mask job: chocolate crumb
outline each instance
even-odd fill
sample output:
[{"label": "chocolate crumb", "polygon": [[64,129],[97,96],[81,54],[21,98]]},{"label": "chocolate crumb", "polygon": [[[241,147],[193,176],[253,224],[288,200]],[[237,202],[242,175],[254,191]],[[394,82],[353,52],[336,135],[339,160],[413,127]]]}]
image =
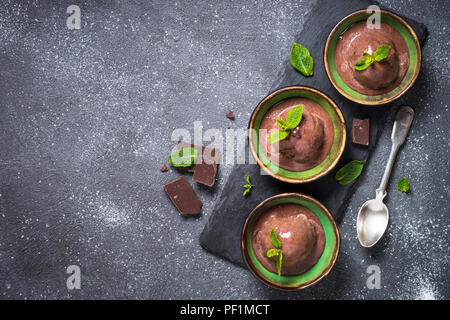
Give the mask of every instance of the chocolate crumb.
[{"label": "chocolate crumb", "polygon": [[236,119],[235,118],[234,113],[233,114],[232,110],[228,109],[226,112],[226,117],[232,120]]},{"label": "chocolate crumb", "polygon": [[167,172],[168,170],[168,168],[166,164],[164,163],[163,167],[159,170],[162,172]]}]

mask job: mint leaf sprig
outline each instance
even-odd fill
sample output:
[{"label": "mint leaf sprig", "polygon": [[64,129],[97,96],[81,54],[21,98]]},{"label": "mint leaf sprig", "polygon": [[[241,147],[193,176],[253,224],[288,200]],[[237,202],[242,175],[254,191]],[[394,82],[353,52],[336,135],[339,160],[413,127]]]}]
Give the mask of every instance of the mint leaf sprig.
[{"label": "mint leaf sprig", "polygon": [[175,151],[169,156],[168,161],[172,166],[177,167],[190,167],[195,161],[198,155],[198,150],[194,148],[190,147],[186,147]]},{"label": "mint leaf sprig", "polygon": [[359,71],[365,70],[366,69],[374,63],[375,61],[378,62],[388,57],[389,51],[392,47],[389,45],[380,45],[375,51],[372,55],[367,52],[366,51],[363,55],[364,58],[360,60],[355,64],[354,68]]},{"label": "mint leaf sprig", "polygon": [[254,187],[256,186],[252,184],[250,180],[250,176],[248,175],[246,179],[247,183],[247,184],[244,185],[245,191],[244,189],[243,195],[244,197],[250,192],[253,187]]},{"label": "mint leaf sprig", "polygon": [[398,190],[402,192],[407,193],[410,189],[410,185],[408,179],[405,177],[404,177],[398,181],[397,186]]},{"label": "mint leaf sprig", "polygon": [[356,63],[354,68],[359,71],[361,71],[366,69],[371,65],[373,64],[374,60],[373,56],[366,52],[363,54],[364,58],[360,60]]},{"label": "mint leaf sprig", "polygon": [[302,118],[303,105],[299,105],[294,107],[290,109],[285,120],[278,118],[276,120],[277,125],[279,126],[281,130],[277,129],[273,130],[272,131],[269,136],[269,140],[271,144],[275,143],[288,137],[291,130],[295,129],[299,124]]},{"label": "mint leaf sprig", "polygon": [[267,252],[267,257],[271,258],[272,257],[277,256],[276,263],[278,275],[279,277],[281,274],[282,259],[283,257],[281,249],[282,247],[281,241],[278,238],[275,229],[271,230],[270,238],[272,245],[276,248],[270,249]]}]

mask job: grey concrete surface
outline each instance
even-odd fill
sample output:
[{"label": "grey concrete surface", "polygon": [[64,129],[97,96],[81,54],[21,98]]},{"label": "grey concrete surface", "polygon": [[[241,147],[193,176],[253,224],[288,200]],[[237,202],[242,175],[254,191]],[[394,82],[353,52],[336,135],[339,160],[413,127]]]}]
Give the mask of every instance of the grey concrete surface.
[{"label": "grey concrete surface", "polygon": [[[367,166],[341,225],[342,243],[340,258],[330,276],[313,289],[298,293],[278,292],[259,283],[248,271],[208,254],[199,247],[198,238],[231,168],[221,165],[216,187],[212,190],[195,186],[204,203],[203,215],[188,220],[180,216],[164,193],[161,185],[179,176],[174,170],[162,174],[159,170],[173,147],[171,132],[177,128],[193,129],[193,122],[201,120],[204,128],[245,128],[251,111],[272,85],[273,76],[280,68],[314,1],[169,1],[3,1],[0,6],[0,298],[5,299],[189,299],[449,299],[449,145],[449,13],[447,1],[379,1],[386,7],[425,23],[429,30],[428,41],[423,51],[423,67],[412,96],[417,115],[409,139],[400,154],[391,180],[387,202],[391,215],[389,231],[381,244],[373,250],[362,249],[357,242],[355,224],[358,207],[374,194],[388,156],[392,113],[372,159]],[[68,30],[66,9],[73,3],[81,8],[81,30]],[[81,270],[81,290],[68,290],[66,267],[77,264]],[[381,270],[381,289],[369,290],[366,285],[368,265],[378,265]],[[412,193],[402,195],[394,185],[404,175],[411,181]],[[233,122],[224,118],[225,109],[232,109],[237,117]]]}]

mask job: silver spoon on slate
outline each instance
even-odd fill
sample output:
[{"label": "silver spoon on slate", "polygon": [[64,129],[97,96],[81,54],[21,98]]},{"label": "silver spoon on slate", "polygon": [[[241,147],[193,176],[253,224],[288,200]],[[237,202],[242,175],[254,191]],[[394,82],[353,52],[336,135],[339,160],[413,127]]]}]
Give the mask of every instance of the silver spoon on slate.
[{"label": "silver spoon on slate", "polygon": [[379,187],[376,191],[376,198],[365,202],[360,209],[357,218],[357,234],[360,244],[364,247],[371,247],[377,243],[383,235],[387,227],[389,216],[388,209],[383,201],[386,195],[386,189],[391,173],[399,148],[404,142],[407,136],[414,117],[414,110],[408,106],[401,106],[397,112],[393,127],[391,138],[392,144],[390,156]]}]

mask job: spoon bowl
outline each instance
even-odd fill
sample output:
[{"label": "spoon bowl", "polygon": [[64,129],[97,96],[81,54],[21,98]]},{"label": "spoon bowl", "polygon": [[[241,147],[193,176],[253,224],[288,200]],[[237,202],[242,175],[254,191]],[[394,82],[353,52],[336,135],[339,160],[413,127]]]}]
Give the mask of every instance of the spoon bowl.
[{"label": "spoon bowl", "polygon": [[385,204],[381,200],[377,199],[372,199],[364,203],[360,209],[357,218],[357,231],[358,239],[360,243],[363,247],[371,247],[377,243],[381,238],[385,231],[388,225],[389,216],[388,209]]}]

